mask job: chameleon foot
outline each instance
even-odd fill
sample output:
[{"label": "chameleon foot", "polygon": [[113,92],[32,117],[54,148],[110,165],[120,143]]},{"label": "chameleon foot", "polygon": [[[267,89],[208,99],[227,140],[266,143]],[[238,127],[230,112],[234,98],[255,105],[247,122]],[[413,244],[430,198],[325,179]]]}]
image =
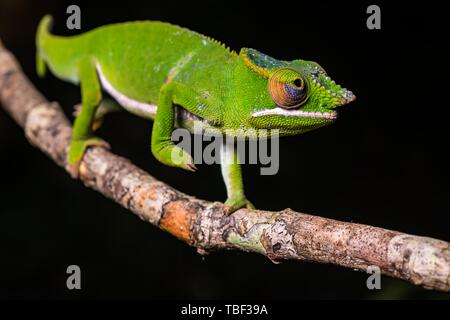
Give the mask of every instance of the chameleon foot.
[{"label": "chameleon foot", "polygon": [[153,148],[152,149],[154,156],[161,162],[169,166],[178,167],[193,172],[197,169],[195,165],[191,156],[186,151],[179,147],[172,144],[170,144],[155,152]]},{"label": "chameleon foot", "polygon": [[229,215],[236,211],[237,210],[244,207],[248,209],[255,209],[255,206],[248,200],[244,197],[238,197],[240,198],[232,197],[231,197],[226,200],[225,205],[227,206],[227,210],[226,214]]},{"label": "chameleon foot", "polygon": [[79,166],[82,159],[86,151],[89,146],[100,146],[108,149],[110,148],[109,144],[105,141],[97,137],[93,137],[85,139],[72,139],[70,147],[68,157],[68,162],[71,175],[76,179],[79,175]]}]

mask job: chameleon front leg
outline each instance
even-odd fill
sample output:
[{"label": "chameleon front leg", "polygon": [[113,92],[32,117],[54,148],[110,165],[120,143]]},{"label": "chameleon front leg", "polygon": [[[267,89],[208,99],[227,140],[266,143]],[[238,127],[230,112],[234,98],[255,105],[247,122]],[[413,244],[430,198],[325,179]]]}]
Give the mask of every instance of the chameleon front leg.
[{"label": "chameleon front leg", "polygon": [[92,128],[97,108],[102,98],[100,85],[93,61],[89,58],[85,58],[80,62],[79,69],[79,76],[81,89],[82,103],[81,109],[75,120],[72,132],[72,137],[68,157],[68,163],[74,176],[78,176],[79,165],[87,148],[94,145],[108,147],[107,143],[101,139],[93,136]]},{"label": "chameleon front leg", "polygon": [[151,142],[151,150],[156,159],[169,166],[178,167],[191,171],[195,171],[196,169],[191,156],[184,150],[173,143],[171,138],[174,126],[173,92],[175,89],[175,84],[170,82],[163,85],[160,90],[157,110],[154,121]]},{"label": "chameleon front leg", "polygon": [[238,162],[238,154],[233,144],[224,142],[221,153],[221,168],[222,174],[227,190],[227,198],[225,205],[229,206],[228,215],[235,211],[243,207],[250,208],[254,208],[252,203],[246,199],[244,192],[242,173],[240,164]]}]

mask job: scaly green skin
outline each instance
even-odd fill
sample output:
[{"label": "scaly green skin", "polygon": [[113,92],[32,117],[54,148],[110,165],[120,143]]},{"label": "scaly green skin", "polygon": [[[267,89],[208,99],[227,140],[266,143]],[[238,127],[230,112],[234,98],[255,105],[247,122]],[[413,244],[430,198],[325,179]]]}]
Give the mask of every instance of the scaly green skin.
[{"label": "scaly green skin", "polygon": [[[313,62],[301,60],[285,61],[275,59],[251,49],[243,48],[239,54],[226,48],[218,42],[195,32],[166,23],[145,21],[107,25],[77,36],[60,37],[49,34],[51,16],[45,16],[40,23],[36,37],[37,53],[37,70],[40,76],[44,76],[46,65],[59,78],[75,83],[81,83],[82,106],[75,120],[68,160],[75,173],[87,147],[91,145],[107,145],[104,141],[93,136],[93,123],[109,111],[104,108],[98,108],[102,99],[102,89],[125,96],[117,99],[123,108],[140,116],[154,120],[151,147],[154,156],[164,164],[191,170],[195,169],[191,156],[171,141],[171,135],[175,125],[192,130],[195,124],[201,124],[205,131],[218,132],[241,138],[251,132],[252,137],[267,135],[266,129],[278,129],[280,136],[298,134],[330,124],[336,119],[336,113],[331,109],[354,100],[354,94],[334,83],[320,66]],[[227,188],[228,198],[226,202],[230,207],[230,212],[244,206],[253,207],[244,195],[241,171],[234,148],[226,147],[226,158],[235,160],[222,163],[222,171]],[[307,94],[302,105],[288,110],[269,92],[268,85],[271,78],[278,78],[283,87],[293,91],[295,78],[301,76],[304,81]],[[146,104],[145,108],[135,106],[136,102]],[[300,92],[294,91],[295,98],[300,96]],[[158,107],[151,109],[150,104]],[[176,112],[184,109],[188,112]],[[289,96],[289,101],[295,99]]]}]

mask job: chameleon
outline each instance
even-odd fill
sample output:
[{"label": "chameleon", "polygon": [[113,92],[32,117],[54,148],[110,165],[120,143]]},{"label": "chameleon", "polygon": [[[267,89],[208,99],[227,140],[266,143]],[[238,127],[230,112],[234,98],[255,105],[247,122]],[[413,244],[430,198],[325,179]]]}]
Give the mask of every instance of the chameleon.
[{"label": "chameleon", "polygon": [[[352,92],[335,83],[318,63],[306,60],[279,60],[251,48],[243,48],[238,52],[209,37],[182,27],[159,21],[139,21],[118,23],[102,26],[78,35],[64,37],[51,34],[52,17],[46,14],[39,23],[36,35],[36,69],[39,76],[43,78],[48,68],[57,78],[79,85],[81,92],[81,107],[74,121],[67,161],[74,174],[78,175],[79,165],[87,148],[91,146],[109,146],[106,142],[95,135],[96,124],[104,115],[117,109],[102,103],[102,92],[107,92],[125,110],[136,115],[153,121],[150,148],[155,158],[166,165],[194,171],[196,167],[190,154],[171,140],[173,130],[178,127],[192,131],[195,125],[201,126],[205,132],[218,132],[229,137],[240,138],[248,131],[264,134],[269,140],[268,129],[277,129],[279,136],[296,135],[331,124],[337,120],[336,107],[350,103],[356,98]],[[227,192],[226,205],[230,214],[240,208],[255,208],[245,195],[242,174],[236,147],[225,143],[221,155],[228,161],[221,161],[221,169]]]}]

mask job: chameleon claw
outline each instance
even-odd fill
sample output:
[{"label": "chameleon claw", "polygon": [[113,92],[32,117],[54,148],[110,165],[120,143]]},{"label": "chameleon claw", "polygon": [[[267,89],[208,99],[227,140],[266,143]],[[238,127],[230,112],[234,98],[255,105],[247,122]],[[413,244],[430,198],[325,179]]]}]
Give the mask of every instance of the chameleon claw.
[{"label": "chameleon claw", "polygon": [[198,169],[197,168],[193,163],[188,163],[184,168],[189,171],[194,172]]},{"label": "chameleon claw", "polygon": [[191,156],[186,153],[183,152],[183,156],[182,159],[183,159],[179,167],[188,171],[194,172],[198,169],[197,168],[193,162]]},{"label": "chameleon claw", "polygon": [[171,144],[160,149],[154,148],[152,145],[152,151],[155,157],[161,162],[167,165],[181,168],[188,171],[195,172],[197,169],[191,156],[191,155],[181,148],[175,145]]}]

